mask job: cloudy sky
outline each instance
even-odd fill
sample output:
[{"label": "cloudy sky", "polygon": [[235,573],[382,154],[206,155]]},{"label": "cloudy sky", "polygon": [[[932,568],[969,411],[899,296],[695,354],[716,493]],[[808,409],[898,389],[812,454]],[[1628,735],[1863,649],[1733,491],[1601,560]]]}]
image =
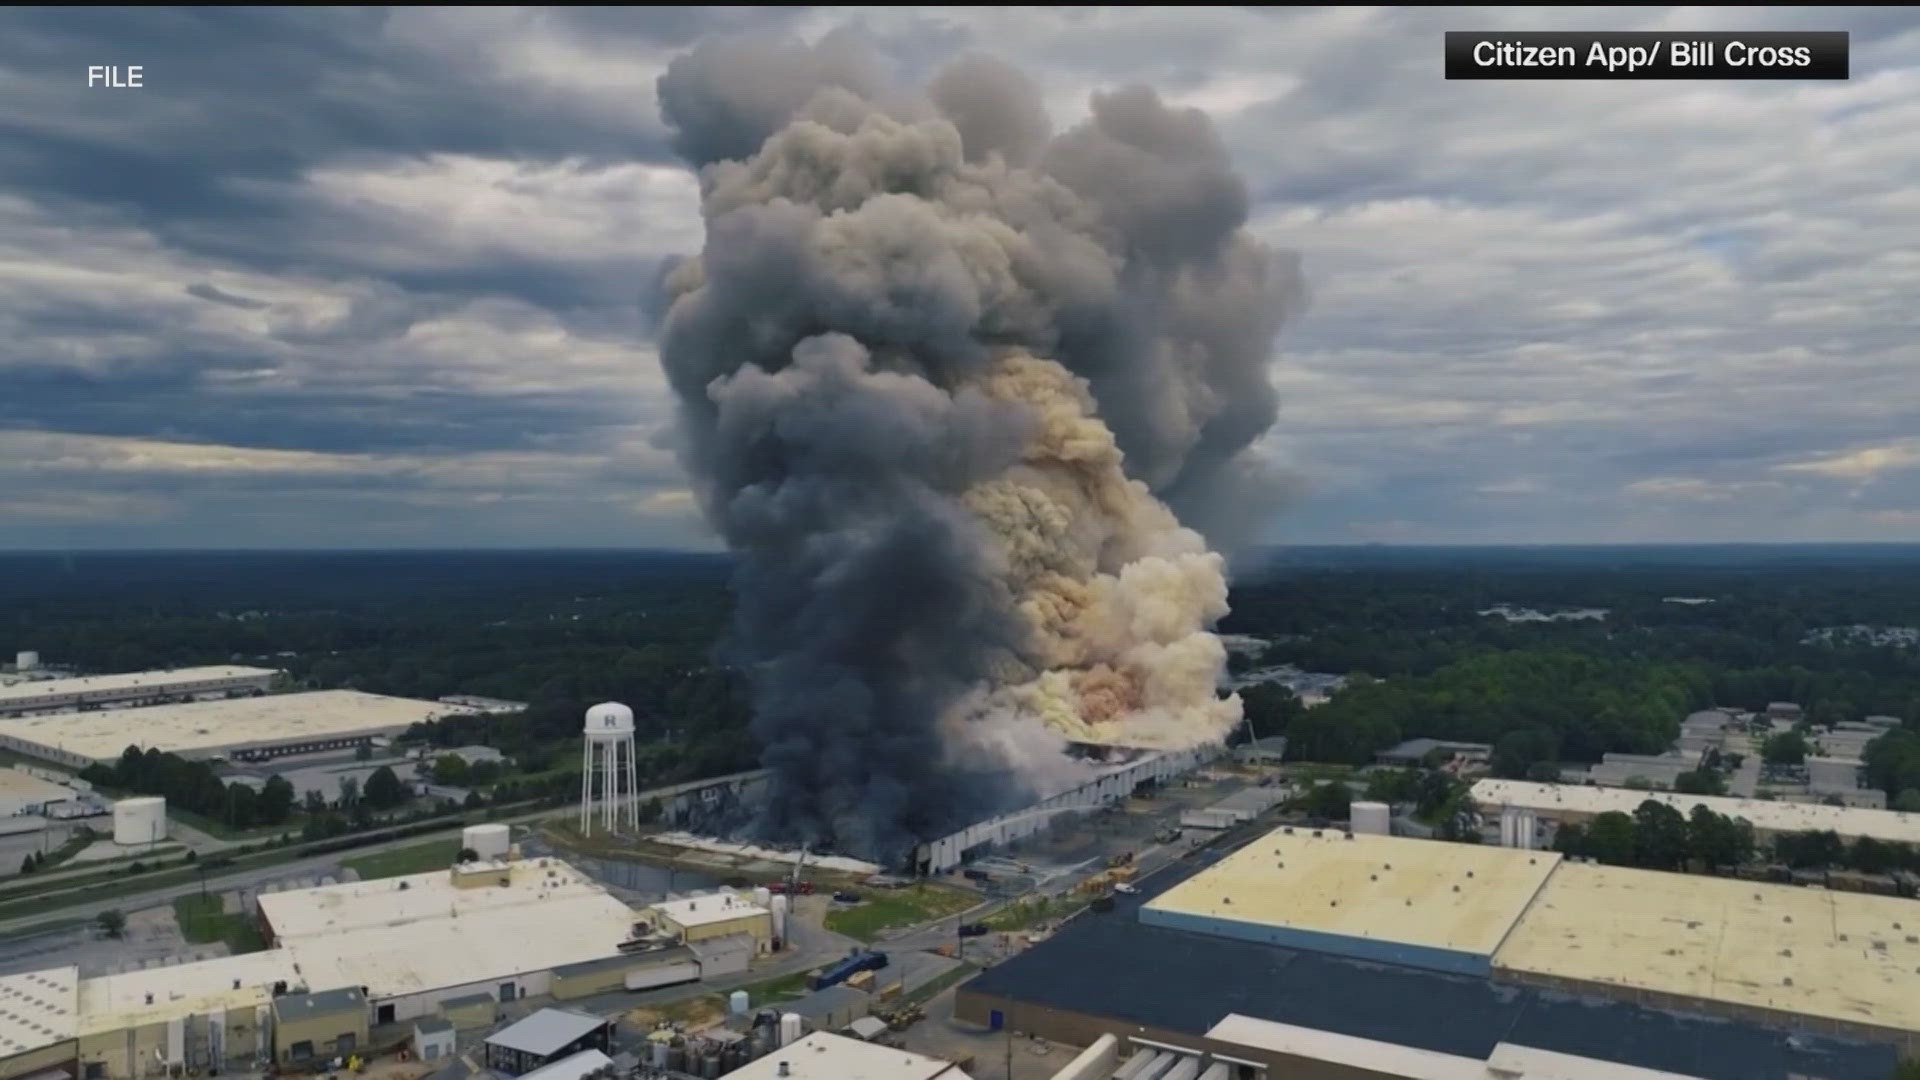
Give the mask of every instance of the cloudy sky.
[{"label": "cloudy sky", "polygon": [[[1138,80],[1214,115],[1256,193],[1255,232],[1301,255],[1314,301],[1282,335],[1272,362],[1284,415],[1263,447],[1300,477],[1299,493],[1273,510],[1267,538],[1292,543],[1920,540],[1920,14],[1911,9],[1329,10],[400,9],[0,10],[0,547],[708,546],[664,434],[671,414],[641,300],[663,257],[700,245],[695,179],[673,161],[655,102],[655,77],[700,36],[756,27],[812,38],[852,23],[913,81],[969,48],[1018,62],[1044,87],[1058,128],[1084,115],[1089,92]],[[1852,80],[1844,82],[1447,83],[1440,77],[1445,29],[1844,29],[1852,32]],[[87,89],[89,64],[143,64],[144,89]]]}]

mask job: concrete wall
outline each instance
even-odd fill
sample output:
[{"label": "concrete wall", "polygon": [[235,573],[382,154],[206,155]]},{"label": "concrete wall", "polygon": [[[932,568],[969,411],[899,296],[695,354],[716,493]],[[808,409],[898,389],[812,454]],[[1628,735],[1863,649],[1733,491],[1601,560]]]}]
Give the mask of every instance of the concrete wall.
[{"label": "concrete wall", "polygon": [[503,975],[487,981],[448,987],[406,995],[375,999],[371,1003],[377,1018],[379,1006],[394,1005],[393,1023],[439,1014],[440,1003],[449,999],[484,994],[498,1001],[500,985],[511,981],[515,986],[515,1000],[525,997],[546,995],[551,992],[552,974],[549,969],[515,975]]},{"label": "concrete wall", "polygon": [[732,919],[710,922],[692,926],[683,926],[661,913],[659,919],[664,928],[685,943],[690,943],[734,935],[747,935],[754,939],[756,952],[767,952],[772,935],[772,919],[768,913],[754,913]]}]

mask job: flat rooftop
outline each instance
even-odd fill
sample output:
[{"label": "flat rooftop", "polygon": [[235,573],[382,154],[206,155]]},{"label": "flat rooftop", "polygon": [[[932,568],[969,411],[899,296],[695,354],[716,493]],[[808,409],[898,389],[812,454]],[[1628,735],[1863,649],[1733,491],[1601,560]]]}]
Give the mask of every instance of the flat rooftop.
[{"label": "flat rooftop", "polygon": [[483,982],[617,955],[619,945],[633,937],[634,911],[560,860],[543,858],[510,863],[510,884],[456,888],[447,871],[259,895],[260,908],[281,944],[298,959],[304,980],[312,987],[365,986],[376,999]]},{"label": "flat rooftop", "polygon": [[204,961],[151,968],[81,980],[79,989],[80,1017],[79,1034],[83,1037],[212,1011],[269,1004],[273,987],[280,980],[297,987],[302,981],[293,956],[283,948]]},{"label": "flat rooftop", "polygon": [[557,1008],[543,1008],[486,1038],[485,1043],[540,1056],[550,1055],[595,1031],[607,1026],[612,1022],[602,1017]]},{"label": "flat rooftop", "polygon": [[652,905],[652,910],[664,915],[682,927],[700,926],[760,915],[770,916],[770,911],[726,891],[711,894],[667,901]]},{"label": "flat rooftop", "polygon": [[1559,868],[1494,959],[1496,968],[1625,987],[1911,1031],[1920,1029],[1920,904],[1910,899],[1571,862]]},{"label": "flat rooftop", "polygon": [[1254,928],[1276,928],[1491,956],[1560,859],[1557,853],[1374,835],[1348,835],[1339,830],[1312,830],[1296,826],[1274,830],[1146,904],[1142,918],[1185,916]]},{"label": "flat rooftop", "polygon": [[[1141,896],[1120,896],[1111,912],[1085,914],[1066,923],[1050,939],[980,973],[960,988],[961,997],[999,998],[1200,1037],[1232,1014],[1467,1058],[1490,1060],[1502,1043],[1709,1080],[1793,1080],[1797,1077],[1878,1077],[1890,1074],[1897,1058],[1891,1046],[1780,1031],[1742,1020],[1703,1017],[1621,1001],[1495,982],[1491,977],[1440,972],[1142,924],[1136,917]],[[1203,869],[1201,863],[1180,865],[1139,882],[1144,897]]]},{"label": "flat rooftop", "polygon": [[53,801],[70,799],[79,794],[76,790],[41,778],[14,768],[0,768],[0,799],[14,800]]},{"label": "flat rooftop", "polygon": [[258,745],[273,745],[396,730],[446,714],[450,707],[437,703],[342,690],[333,690],[7,719],[0,727],[0,733],[45,747],[98,760],[118,758],[130,744],[177,753],[199,753]]},{"label": "flat rooftop", "polygon": [[19,707],[43,698],[80,693],[129,693],[144,689],[164,690],[175,685],[217,680],[275,676],[280,673],[273,669],[224,665],[168,670],[96,675],[26,682],[0,688],[0,708]]},{"label": "flat rooftop", "polygon": [[783,1075],[780,1067],[785,1063],[788,1080],[963,1080],[970,1078],[954,1063],[835,1034],[816,1032],[727,1074],[728,1080],[772,1080]]},{"label": "flat rooftop", "polygon": [[1207,1033],[1210,1038],[1266,1051],[1369,1070],[1409,1080],[1493,1080],[1497,1077],[1523,1077],[1527,1080],[1696,1080],[1685,1075],[1542,1050],[1505,1042],[1498,1044],[1486,1060],[1441,1053],[1234,1014],[1227,1017]]},{"label": "flat rooftop", "polygon": [[1471,797],[1483,807],[1511,806],[1539,811],[1590,814],[1614,811],[1630,814],[1648,798],[1671,806],[1687,815],[1695,805],[1705,805],[1718,814],[1744,818],[1759,830],[1769,832],[1831,830],[1844,837],[1868,836],[1889,841],[1920,844],[1920,814],[1881,810],[1719,796],[1708,796],[1585,785],[1553,784],[1483,778],[1472,786]]},{"label": "flat rooftop", "polygon": [[68,966],[0,976],[0,1060],[5,1058],[74,1038],[78,1028],[78,972],[76,967]]}]

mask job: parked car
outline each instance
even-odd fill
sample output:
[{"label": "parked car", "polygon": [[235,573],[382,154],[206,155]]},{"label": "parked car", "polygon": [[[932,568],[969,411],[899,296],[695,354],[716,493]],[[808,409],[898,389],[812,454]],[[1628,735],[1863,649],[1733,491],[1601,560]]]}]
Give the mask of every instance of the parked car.
[{"label": "parked car", "polygon": [[973,937],[984,936],[991,931],[985,922],[976,922],[961,925],[958,930],[958,937]]},{"label": "parked car", "polygon": [[1124,894],[1134,894],[1138,892],[1137,887],[1129,883],[1123,882],[1115,884],[1114,889],[1116,892]]},{"label": "parked car", "polygon": [[843,903],[859,903],[863,899],[859,894],[846,891],[838,891],[833,894],[832,900]]}]

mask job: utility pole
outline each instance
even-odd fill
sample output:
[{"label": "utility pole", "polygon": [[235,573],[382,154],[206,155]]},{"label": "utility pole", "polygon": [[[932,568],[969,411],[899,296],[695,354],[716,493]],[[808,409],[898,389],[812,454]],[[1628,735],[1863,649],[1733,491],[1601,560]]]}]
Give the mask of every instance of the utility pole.
[{"label": "utility pole", "polygon": [[1013,1080],[1013,1037],[1012,1025],[1008,1024],[1006,1030],[1006,1080]]}]

